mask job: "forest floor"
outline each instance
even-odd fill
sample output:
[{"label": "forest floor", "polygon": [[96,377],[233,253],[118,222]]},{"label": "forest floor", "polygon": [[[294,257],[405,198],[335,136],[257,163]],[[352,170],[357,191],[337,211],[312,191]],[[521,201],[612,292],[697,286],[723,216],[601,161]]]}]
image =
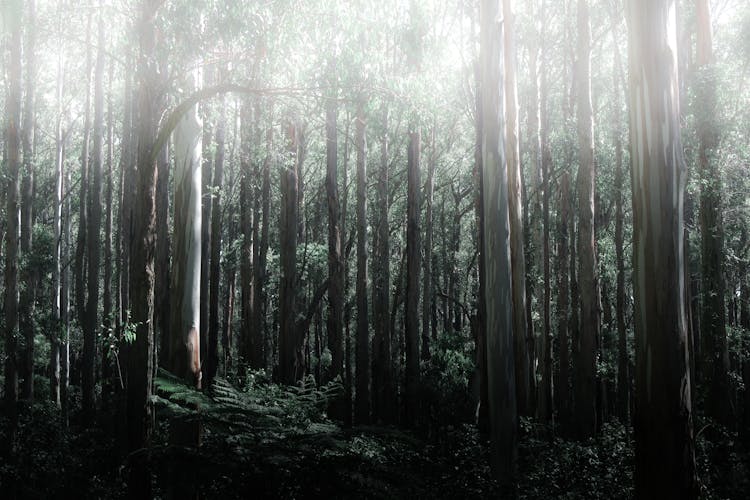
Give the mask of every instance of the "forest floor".
[{"label": "forest floor", "polygon": [[[488,444],[470,423],[434,427],[427,437],[387,426],[357,426],[347,429],[327,419],[319,406],[326,398],[320,390],[302,387],[293,391],[270,384],[242,391],[225,383],[209,395],[184,391],[167,379],[157,384],[157,420],[152,447],[128,455],[120,453],[112,411],[101,411],[98,425],[84,430],[73,411],[68,430],[61,427],[59,410],[48,404],[36,404],[21,417],[18,450],[13,459],[0,462],[0,490],[5,498],[125,498],[128,467],[135,459],[149,462],[156,498],[170,498],[174,484],[199,491],[201,498],[319,498],[428,499],[499,498],[501,494],[490,473]],[[596,440],[580,442],[551,437],[548,428],[522,418],[519,454],[519,498],[632,498],[633,445],[631,432],[617,423],[605,425]],[[696,452],[702,498],[745,498],[750,488],[750,454],[727,435],[714,434],[710,442],[701,434]],[[171,429],[184,429],[197,415],[202,429],[201,447],[179,446],[170,439]],[[185,409],[200,405],[200,413]]]}]

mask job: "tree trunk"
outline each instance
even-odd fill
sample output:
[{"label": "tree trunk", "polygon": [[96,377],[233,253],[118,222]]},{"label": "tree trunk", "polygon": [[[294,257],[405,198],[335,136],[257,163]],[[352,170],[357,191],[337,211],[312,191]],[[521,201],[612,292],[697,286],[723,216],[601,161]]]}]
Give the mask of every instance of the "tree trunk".
[{"label": "tree trunk", "polygon": [[[174,237],[173,264],[171,278],[171,326],[168,358],[169,368],[174,374],[200,389],[202,380],[201,371],[200,327],[201,321],[201,282],[202,190],[202,124],[196,105],[181,118],[174,132],[175,179],[174,210]],[[194,85],[198,83],[194,76]]]},{"label": "tree trunk", "polygon": [[[133,227],[133,237],[130,272],[131,319],[135,327],[135,337],[129,347],[127,355],[127,391],[128,450],[132,453],[149,445],[151,436],[152,418],[151,394],[153,371],[154,264],[155,246],[155,197],[157,174],[156,165],[151,155],[151,150],[157,131],[158,101],[155,96],[159,78],[154,58],[157,40],[155,20],[161,0],[143,0],[138,24],[139,52],[137,75],[138,81],[138,152]],[[135,458],[131,464],[128,485],[128,495],[132,498],[147,498],[151,496],[150,473],[143,458]]]},{"label": "tree trunk", "polygon": [[218,351],[219,335],[219,295],[221,271],[220,263],[221,255],[221,218],[222,214],[221,195],[224,171],[225,144],[225,130],[226,126],[224,101],[222,101],[216,132],[216,149],[213,178],[212,197],[211,224],[210,286],[209,297],[208,340],[207,379],[206,386],[210,385],[217,373],[219,361]]},{"label": "tree trunk", "polygon": [[95,408],[96,341],[100,323],[98,314],[99,296],[99,271],[101,255],[101,239],[100,235],[102,214],[101,209],[101,201],[103,170],[104,101],[104,22],[100,8],[95,76],[92,166],[88,214],[88,228],[86,232],[87,256],[87,292],[86,319],[84,323],[83,367],[82,388],[82,404],[85,418],[89,423],[93,421]]},{"label": "tree trunk", "polygon": [[[35,0],[27,0],[25,3],[27,8],[25,24],[26,28],[26,40],[23,50],[26,61],[25,98],[22,137],[23,157],[23,177],[21,191],[21,254],[31,257],[32,253],[32,236],[34,220],[33,206],[35,185],[34,172],[35,89],[36,75],[35,45],[36,31],[36,13]],[[25,285],[20,295],[19,310],[19,330],[25,341],[24,359],[21,365],[23,382],[21,398],[30,403],[33,401],[34,387],[34,313],[38,272],[27,262],[22,271],[22,279]]]},{"label": "tree trunk", "polygon": [[513,316],[508,181],[503,130],[504,126],[503,57],[503,26],[500,21],[499,2],[491,0],[482,0],[480,8],[483,123],[482,127],[484,244],[482,257],[485,261],[487,332],[487,349],[486,353],[488,376],[489,411],[494,471],[503,488],[509,493],[515,490],[517,454],[517,408],[516,404],[513,329]]},{"label": "tree trunk", "polygon": [[381,159],[377,182],[377,203],[375,228],[373,238],[373,275],[372,294],[374,335],[373,348],[373,378],[372,382],[373,402],[373,417],[385,423],[394,423],[396,419],[394,409],[395,391],[393,386],[391,346],[391,332],[389,320],[389,293],[391,285],[390,272],[390,232],[388,215],[389,209],[388,125],[388,108],[383,106],[383,134],[381,140]]},{"label": "tree trunk", "polygon": [[63,76],[62,51],[58,52],[56,85],[57,115],[55,134],[55,183],[54,216],[53,220],[55,243],[53,255],[53,309],[52,314],[54,325],[50,337],[50,398],[57,406],[61,406],[60,349],[63,335],[61,286],[63,269],[62,265],[63,237],[62,211],[64,180],[64,135],[62,127],[63,113]]},{"label": "tree trunk", "polygon": [[721,207],[721,176],[716,155],[719,143],[719,136],[717,124],[716,67],[713,56],[710,8],[708,0],[696,0],[697,24],[697,62],[700,74],[696,79],[696,102],[700,103],[700,109],[696,110],[699,144],[699,164],[701,180],[700,203],[700,221],[702,261],[702,305],[704,372],[707,378],[708,396],[706,406],[708,414],[725,426],[732,423],[730,402],[729,363],[726,328],[724,268],[724,234]]},{"label": "tree trunk", "polygon": [[[327,381],[333,380],[337,377],[343,377],[343,319],[344,297],[344,266],[342,258],[342,240],[343,234],[338,185],[338,149],[337,126],[338,105],[336,101],[336,91],[326,104],[326,185],[328,216],[328,271],[329,277],[327,331],[328,348],[331,355],[331,364],[326,376]],[[336,68],[333,57],[329,63],[329,70],[331,74],[335,74]],[[332,408],[334,417],[340,418],[341,408]]]},{"label": "tree trunk", "polygon": [[515,19],[512,7],[512,0],[503,0],[504,38],[504,67],[505,71],[504,88],[506,99],[506,145],[508,176],[512,282],[513,320],[513,335],[515,362],[516,397],[519,414],[529,415],[531,405],[529,401],[530,390],[528,374],[530,369],[530,362],[526,341],[527,327],[525,310],[526,306],[526,268],[524,250],[524,238],[521,171],[519,141],[518,107],[516,74],[516,60],[514,28]]},{"label": "tree trunk", "polygon": [[[615,227],[616,281],[615,314],[618,339],[617,398],[617,412],[621,423],[625,425],[629,424],[630,402],[630,386],[629,361],[627,349],[627,334],[625,322],[625,277],[623,192],[626,187],[623,165],[622,123],[620,119],[621,112],[620,83],[622,79],[619,47],[615,46],[614,51],[614,60],[613,85],[615,100],[615,138],[615,204],[616,216]],[[618,39],[617,25],[619,17],[613,16],[613,38]]]},{"label": "tree trunk", "polygon": [[560,184],[560,201],[558,221],[558,280],[557,309],[558,331],[558,361],[559,367],[558,376],[555,382],[555,405],[557,409],[560,426],[567,427],[569,420],[570,396],[569,392],[570,376],[569,370],[570,362],[569,339],[569,262],[568,251],[570,243],[570,234],[568,222],[571,217],[570,188],[570,177],[568,172],[563,172]]},{"label": "tree trunk", "polygon": [[596,411],[596,352],[600,326],[599,315],[599,298],[594,227],[595,213],[595,176],[592,108],[591,97],[590,60],[591,42],[588,0],[578,0],[577,5],[578,39],[578,59],[576,75],[578,104],[577,111],[579,154],[578,186],[579,204],[579,227],[577,238],[579,261],[579,279],[581,322],[575,368],[574,385],[576,434],[581,440],[592,436],[597,432]]},{"label": "tree trunk", "polygon": [[296,311],[295,307],[296,285],[296,263],[298,224],[298,189],[297,126],[290,122],[287,126],[287,136],[289,152],[286,159],[286,165],[282,168],[280,181],[281,193],[281,209],[279,225],[280,250],[279,255],[280,264],[279,315],[279,372],[281,384],[293,385],[304,376],[304,360],[302,354],[302,340],[295,328]]},{"label": "tree trunk", "polygon": [[420,163],[421,135],[417,124],[412,124],[409,134],[408,159],[407,172],[408,176],[407,207],[407,238],[406,242],[407,266],[406,300],[405,321],[406,355],[405,382],[405,396],[406,422],[408,426],[416,427],[418,419],[419,405],[420,372],[419,335],[419,285],[420,263],[419,226],[420,202],[419,198],[420,182]]},{"label": "tree trunk", "polygon": [[682,155],[679,120],[679,91],[677,71],[674,0],[636,0],[628,4],[630,51],[630,82],[631,177],[633,183],[635,336],[636,342],[636,383],[634,425],[635,439],[635,495],[644,498],[697,498],[687,330],[685,325],[683,263],[683,200],[686,169]]},{"label": "tree trunk", "polygon": [[423,270],[422,332],[421,359],[430,360],[430,329],[431,325],[430,316],[434,299],[432,283],[432,261],[433,231],[433,210],[434,178],[437,159],[436,144],[436,132],[434,124],[431,133],[431,153],[428,160],[427,180],[425,186],[425,220],[424,224],[425,232]]},{"label": "tree trunk", "polygon": [[7,180],[6,189],[6,234],[4,278],[5,282],[4,316],[5,352],[4,412],[8,420],[5,448],[6,455],[11,455],[15,447],[17,420],[18,382],[17,347],[18,303],[19,299],[18,286],[19,228],[20,209],[19,204],[20,187],[19,182],[21,130],[21,40],[22,14],[20,1],[8,5],[5,13],[7,26],[11,26],[7,40],[7,83],[5,111],[5,149],[6,153],[5,174]]},{"label": "tree trunk", "polygon": [[355,362],[356,366],[356,383],[355,422],[359,424],[369,423],[370,417],[370,387],[369,327],[367,291],[367,175],[366,156],[367,152],[366,137],[366,127],[363,98],[359,98],[356,122],[357,176],[357,189],[356,193],[357,203],[357,278],[356,291],[357,313],[356,348]]}]

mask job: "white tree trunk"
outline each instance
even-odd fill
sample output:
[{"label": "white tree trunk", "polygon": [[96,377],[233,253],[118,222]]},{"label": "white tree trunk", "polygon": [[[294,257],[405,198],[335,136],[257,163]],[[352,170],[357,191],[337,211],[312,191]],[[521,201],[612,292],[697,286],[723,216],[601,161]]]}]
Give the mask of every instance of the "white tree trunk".
[{"label": "white tree trunk", "polygon": [[171,305],[172,309],[170,351],[168,355],[169,367],[176,375],[184,377],[200,388],[201,378],[200,339],[200,312],[201,230],[202,212],[201,208],[202,184],[202,122],[198,115],[197,106],[193,106],[182,118],[174,131],[174,145],[175,167],[174,172],[175,198],[173,264],[171,295]]}]

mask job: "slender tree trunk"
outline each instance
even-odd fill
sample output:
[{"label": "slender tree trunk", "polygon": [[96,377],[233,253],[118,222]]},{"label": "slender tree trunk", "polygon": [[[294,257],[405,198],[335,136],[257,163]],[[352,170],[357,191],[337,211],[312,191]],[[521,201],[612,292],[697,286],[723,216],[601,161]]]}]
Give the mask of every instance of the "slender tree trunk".
[{"label": "slender tree trunk", "polygon": [[112,239],[113,223],[113,165],[114,143],[114,115],[112,93],[112,85],[114,73],[114,60],[109,65],[108,86],[107,125],[106,179],[105,196],[105,221],[103,250],[104,254],[102,333],[103,350],[102,355],[102,374],[101,372],[103,402],[109,403],[113,388],[112,355],[111,347],[114,341],[112,316],[113,312],[112,285],[113,267]]},{"label": "slender tree trunk", "polygon": [[685,325],[683,263],[683,201],[686,171],[680,138],[676,27],[674,14],[675,0],[636,0],[628,4],[629,26],[631,169],[633,189],[634,241],[633,257],[635,309],[634,316],[636,347],[636,383],[634,425],[635,439],[635,495],[640,498],[696,498],[695,464],[687,330]]},{"label": "slender tree trunk", "polygon": [[82,395],[82,404],[85,418],[89,423],[93,421],[95,408],[96,358],[96,340],[100,325],[98,313],[99,299],[99,277],[101,253],[101,201],[103,170],[104,101],[104,25],[100,4],[100,16],[98,24],[98,43],[95,73],[92,167],[88,215],[88,226],[86,238],[88,271],[86,315],[84,328]]},{"label": "slender tree trunk", "polygon": [[21,131],[21,40],[22,14],[20,2],[15,2],[7,6],[4,20],[10,28],[7,45],[7,79],[5,113],[5,176],[7,180],[5,197],[7,225],[6,233],[4,278],[5,282],[4,313],[5,354],[4,413],[8,420],[5,447],[5,455],[13,454],[15,446],[17,422],[18,384],[17,345],[18,305],[19,298],[18,287],[19,227],[20,210],[19,203],[20,188],[19,183]]},{"label": "slender tree trunk", "polygon": [[569,261],[568,252],[570,244],[570,234],[568,222],[571,217],[570,188],[570,177],[568,172],[564,172],[560,184],[560,202],[558,220],[558,272],[557,309],[558,331],[558,359],[559,367],[558,376],[555,382],[555,403],[558,413],[558,420],[563,429],[569,424],[570,381],[569,320]]},{"label": "slender tree trunk", "polygon": [[435,136],[436,132],[434,125],[431,132],[431,153],[428,160],[427,180],[425,186],[425,223],[424,221],[425,234],[423,264],[423,290],[422,313],[422,333],[421,358],[424,360],[430,360],[430,330],[431,324],[430,317],[433,301],[434,300],[432,282],[432,257],[433,235],[433,210],[434,180],[437,157]]},{"label": "slender tree trunk", "polygon": [[[35,41],[36,35],[36,13],[35,0],[26,0],[26,38],[23,50],[26,61],[25,95],[22,137],[23,159],[23,177],[21,191],[21,255],[32,256],[32,238],[34,219],[33,206],[35,185],[34,172],[35,89],[36,75]],[[20,294],[19,311],[19,330],[25,341],[24,358],[21,364],[23,382],[21,398],[31,404],[34,393],[34,315],[36,294],[37,270],[27,263],[21,271],[24,286]]]},{"label": "slender tree trunk", "polygon": [[483,0],[480,5],[482,87],[483,119],[482,131],[484,244],[482,257],[485,261],[487,332],[487,362],[490,424],[493,455],[492,463],[495,474],[508,495],[515,490],[517,455],[517,408],[516,404],[513,330],[513,317],[508,180],[503,131],[504,127],[503,54],[503,25],[500,21],[499,3],[495,0]]},{"label": "slender tree trunk", "polygon": [[222,208],[221,194],[224,172],[225,142],[225,132],[226,124],[224,103],[222,101],[216,132],[216,151],[213,178],[211,222],[211,234],[210,277],[208,333],[207,385],[211,384],[217,373],[219,361],[218,351],[219,329],[219,295],[221,270],[220,266],[221,240],[221,222]]},{"label": "slender tree trunk", "polygon": [[395,393],[393,385],[391,353],[391,332],[389,318],[389,293],[391,284],[390,273],[390,230],[388,222],[389,202],[388,128],[388,108],[383,107],[383,134],[381,140],[381,159],[377,182],[377,199],[376,220],[373,241],[373,287],[372,292],[374,337],[373,348],[373,417],[385,423],[393,423],[396,419],[394,408]]},{"label": "slender tree trunk", "polygon": [[[627,334],[625,322],[625,270],[624,247],[624,221],[623,194],[625,187],[625,182],[623,163],[622,124],[620,117],[621,111],[620,84],[622,80],[619,48],[615,44],[614,53],[614,59],[613,86],[615,98],[615,193],[615,204],[616,216],[615,227],[616,281],[615,314],[618,339],[617,402],[617,413],[622,424],[627,425],[629,421],[630,405],[630,386],[629,361],[627,349]],[[613,39],[617,40],[617,24],[620,18],[613,16]]]},{"label": "slender tree trunk", "polygon": [[592,436],[597,432],[596,411],[596,352],[600,326],[598,302],[599,298],[594,227],[595,213],[595,177],[592,106],[591,102],[590,55],[590,26],[588,0],[577,0],[578,40],[577,93],[578,98],[577,113],[579,152],[578,190],[579,200],[579,221],[578,240],[581,325],[575,367],[574,389],[575,395],[575,421],[577,425],[577,436],[582,439]]},{"label": "slender tree trunk", "polygon": [[[61,278],[61,316],[60,320],[62,332],[60,350],[61,354],[60,367],[61,375],[60,388],[61,408],[63,425],[66,429],[68,425],[68,409],[69,405],[68,394],[70,375],[70,294],[71,273],[70,266],[66,266],[62,269]],[[70,236],[71,204],[70,199],[72,191],[70,190],[71,180],[71,174],[68,170],[63,184],[64,204],[62,218],[62,239],[61,262],[70,262]],[[63,143],[62,159],[66,156]]]},{"label": "slender tree trunk", "polygon": [[63,75],[62,50],[58,54],[56,87],[57,109],[57,117],[55,133],[55,187],[54,210],[54,238],[55,243],[53,255],[53,309],[52,313],[54,325],[50,338],[50,398],[59,408],[61,404],[60,355],[60,349],[63,335],[61,286],[63,269],[61,257],[63,249],[63,238],[62,211],[64,180],[64,135],[62,127],[63,114]]},{"label": "slender tree trunk", "polygon": [[293,123],[288,123],[287,136],[289,152],[286,164],[281,171],[281,196],[280,231],[280,266],[281,270],[279,296],[279,372],[281,384],[293,385],[304,376],[304,360],[302,356],[302,340],[295,328],[296,311],[295,307],[296,285],[296,263],[298,224],[298,189],[297,126]]},{"label": "slender tree trunk", "polygon": [[357,176],[357,188],[356,192],[357,202],[357,270],[356,298],[357,304],[356,355],[356,383],[355,422],[361,424],[369,423],[370,417],[370,382],[369,327],[367,291],[368,272],[367,267],[367,170],[366,157],[367,152],[366,137],[366,127],[363,98],[359,98],[356,122]]},{"label": "slender tree trunk", "polygon": [[416,124],[412,124],[409,136],[407,176],[408,174],[407,199],[407,238],[406,242],[407,266],[406,300],[405,321],[406,355],[405,384],[405,396],[406,422],[408,426],[414,427],[418,424],[420,375],[419,334],[419,285],[420,263],[419,226],[420,202],[419,198],[420,182],[420,162],[421,134]]},{"label": "slender tree trunk", "polygon": [[695,79],[697,100],[701,107],[694,113],[698,120],[699,164],[701,180],[700,205],[700,218],[702,261],[702,310],[704,369],[707,378],[708,396],[706,407],[708,414],[724,425],[731,425],[731,418],[729,372],[729,358],[727,344],[725,303],[725,282],[723,265],[724,253],[724,235],[722,215],[721,178],[716,157],[719,141],[718,128],[715,121],[717,115],[716,70],[713,53],[710,9],[708,0],[696,0],[697,26],[697,62],[701,75]]}]

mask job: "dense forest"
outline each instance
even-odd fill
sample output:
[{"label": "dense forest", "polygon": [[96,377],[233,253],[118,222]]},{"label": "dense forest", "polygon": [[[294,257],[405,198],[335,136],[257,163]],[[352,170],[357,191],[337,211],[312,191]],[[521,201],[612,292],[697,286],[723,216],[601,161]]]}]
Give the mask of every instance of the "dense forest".
[{"label": "dense forest", "polygon": [[0,386],[0,498],[749,498],[750,481],[750,6],[743,0],[2,0],[0,243]]}]

